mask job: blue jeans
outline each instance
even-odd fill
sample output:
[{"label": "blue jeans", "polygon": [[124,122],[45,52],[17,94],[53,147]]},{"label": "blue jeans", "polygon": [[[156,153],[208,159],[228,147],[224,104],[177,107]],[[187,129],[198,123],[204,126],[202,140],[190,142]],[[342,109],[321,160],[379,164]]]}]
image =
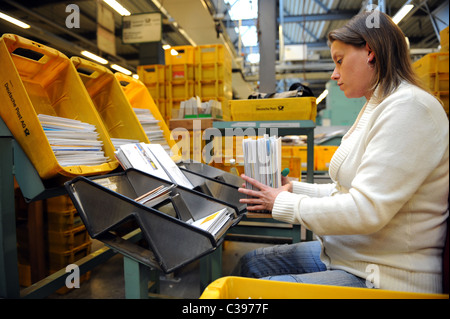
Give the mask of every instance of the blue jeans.
[{"label": "blue jeans", "polygon": [[366,280],[342,270],[327,270],[326,266],[320,259],[321,247],[319,241],[311,241],[288,245],[283,245],[261,248],[251,251],[242,257],[235,270],[234,274],[239,276],[279,281],[340,286],[355,287],[366,287]]}]

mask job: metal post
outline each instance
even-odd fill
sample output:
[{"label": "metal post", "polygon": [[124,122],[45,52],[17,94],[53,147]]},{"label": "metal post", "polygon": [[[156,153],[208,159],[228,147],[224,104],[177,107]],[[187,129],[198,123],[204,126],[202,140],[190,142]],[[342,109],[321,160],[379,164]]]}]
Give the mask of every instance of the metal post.
[{"label": "metal post", "polygon": [[212,282],[222,276],[222,243],[212,253],[207,255],[200,260],[200,286],[201,292]]},{"label": "metal post", "polygon": [[1,155],[0,170],[0,270],[0,298],[20,298],[18,270],[18,259],[16,245],[16,230],[15,217],[14,194],[13,163],[13,154],[12,137],[4,137],[3,132],[0,132],[0,151]]},{"label": "metal post", "polygon": [[151,279],[151,269],[147,266],[140,263],[130,258],[123,254],[124,266],[125,290],[125,297],[128,299],[145,299],[149,298],[149,283]]},{"label": "metal post", "polygon": [[260,92],[270,93],[275,92],[276,86],[276,73],[275,69],[276,57],[276,23],[277,19],[276,14],[276,1],[272,0],[258,0],[258,18],[260,22],[258,31],[259,37],[260,62],[259,67]]}]

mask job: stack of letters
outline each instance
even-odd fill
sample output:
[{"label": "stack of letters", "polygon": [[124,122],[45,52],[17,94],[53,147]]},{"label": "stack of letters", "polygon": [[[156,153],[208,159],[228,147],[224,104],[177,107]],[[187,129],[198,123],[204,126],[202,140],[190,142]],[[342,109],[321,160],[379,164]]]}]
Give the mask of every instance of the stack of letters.
[{"label": "stack of letters", "polygon": [[160,144],[133,143],[135,144],[128,144],[120,146],[118,151],[115,153],[117,158],[123,169],[135,168],[149,174],[191,189],[194,187],[163,148]]},{"label": "stack of letters", "polygon": [[[262,183],[271,187],[276,188],[281,186],[281,139],[274,136],[269,137],[268,135],[265,135],[261,138],[256,139],[248,138],[243,140],[243,151],[245,175],[255,179]],[[246,188],[253,189],[253,185],[247,183]]]},{"label": "stack of letters", "polygon": [[105,155],[103,149],[103,143],[99,137],[95,126],[90,124],[75,120],[54,116],[39,114],[38,118],[42,126],[51,147],[60,166],[74,166],[85,165],[92,166],[102,164],[110,160]]},{"label": "stack of letters", "polygon": [[172,154],[169,145],[164,137],[163,130],[159,127],[159,122],[151,113],[149,109],[139,108],[133,108],[136,115],[149,140],[153,144],[160,144],[169,155],[170,157]]}]

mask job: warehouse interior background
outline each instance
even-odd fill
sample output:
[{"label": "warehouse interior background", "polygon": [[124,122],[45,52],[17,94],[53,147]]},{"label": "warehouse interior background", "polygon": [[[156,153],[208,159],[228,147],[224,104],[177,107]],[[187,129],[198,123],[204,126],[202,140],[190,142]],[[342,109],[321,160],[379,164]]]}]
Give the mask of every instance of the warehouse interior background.
[{"label": "warehouse interior background", "polygon": [[[334,67],[326,41],[328,32],[343,25],[353,16],[362,10],[378,6],[390,16],[394,16],[404,5],[412,4],[412,10],[398,23],[410,42],[412,60],[416,59],[428,53],[438,51],[440,31],[448,25],[448,1],[432,0],[397,1],[339,0],[318,0],[300,1],[296,0],[262,1],[265,10],[258,11],[258,0],[123,0],[117,1],[126,11],[122,14],[114,10],[103,1],[95,0],[73,1],[57,1],[5,0],[0,2],[0,12],[25,22],[31,28],[23,29],[0,18],[0,33],[15,33],[55,48],[69,56],[79,56],[84,49],[136,73],[138,64],[164,64],[162,45],[179,46],[190,45],[225,44],[233,57],[233,97],[243,99],[256,90],[267,93],[286,91],[293,82],[300,82],[311,88],[317,98],[323,92]],[[125,44],[122,40],[122,15],[145,13],[160,12],[162,16],[162,35],[159,42],[142,44]],[[110,35],[104,31],[98,20],[106,18],[99,8],[111,11],[115,29]],[[78,25],[66,25],[68,17],[73,13],[68,4],[78,5],[80,17]],[[261,53],[275,58],[272,65],[259,65]],[[260,75],[265,68],[270,68],[269,74],[276,74],[260,84]],[[265,44],[263,38],[268,38],[270,42]],[[259,30],[263,25],[265,30]]]},{"label": "warehouse interior background", "polygon": [[[172,52],[175,47],[222,44],[231,57],[232,100],[242,100],[259,93],[280,93],[288,91],[292,84],[299,83],[311,89],[317,103],[317,114],[315,132],[320,142],[320,134],[337,133],[338,141],[353,122],[365,101],[361,99],[348,100],[330,78],[335,66],[327,42],[327,35],[330,31],[343,26],[354,16],[363,10],[380,10],[394,18],[409,41],[412,62],[416,61],[431,53],[442,52],[440,34],[449,26],[449,1],[435,0],[216,0],[88,0],[76,1],[40,0],[1,0],[0,5],[0,35],[9,33],[18,35],[55,49],[70,57],[78,56],[99,63],[115,72],[119,72],[136,77],[140,65],[164,65],[167,51]],[[75,290],[67,294],[51,294],[49,298],[61,299],[110,298],[125,298],[124,262],[118,253],[108,261],[94,269],[90,280],[84,283],[84,289]],[[163,297],[198,298],[200,294],[198,263],[193,263],[174,275],[161,276],[161,292]],[[139,43],[127,40],[124,34],[127,17],[157,12],[161,18],[161,30],[153,35],[152,40]],[[272,245],[274,240],[260,243],[226,242],[223,252],[223,274],[229,274],[242,254],[249,250],[266,245]],[[322,167],[314,182],[327,182],[326,169]],[[446,97],[448,114],[448,73],[447,69],[446,90],[437,90]],[[104,247],[101,243],[93,241],[95,248]],[[302,238],[307,235],[302,229]]]}]

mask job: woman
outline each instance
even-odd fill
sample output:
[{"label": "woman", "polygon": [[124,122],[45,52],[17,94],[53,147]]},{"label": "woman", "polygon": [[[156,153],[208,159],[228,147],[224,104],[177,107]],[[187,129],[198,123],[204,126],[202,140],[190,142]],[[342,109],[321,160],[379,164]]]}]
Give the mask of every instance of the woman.
[{"label": "woman", "polygon": [[345,135],[330,164],[329,172],[333,184],[310,184],[299,182],[288,182],[278,189],[267,187],[246,176],[241,176],[260,190],[254,191],[241,187],[239,191],[250,196],[240,201],[249,205],[248,210],[271,210],[273,218],[290,223],[299,223],[317,236],[317,241],[258,249],[245,255],[238,266],[241,275],[275,280],[360,287],[373,287],[392,290],[438,293],[442,290],[442,251],[444,244],[448,211],[449,169],[449,122],[441,104],[418,83],[413,72],[404,35],[386,14],[380,13],[379,25],[370,28],[366,22],[371,13],[363,13],[356,16],[344,27],[329,33],[328,37],[335,68],[332,77],[348,98],[366,97],[367,101],[350,130]]}]

